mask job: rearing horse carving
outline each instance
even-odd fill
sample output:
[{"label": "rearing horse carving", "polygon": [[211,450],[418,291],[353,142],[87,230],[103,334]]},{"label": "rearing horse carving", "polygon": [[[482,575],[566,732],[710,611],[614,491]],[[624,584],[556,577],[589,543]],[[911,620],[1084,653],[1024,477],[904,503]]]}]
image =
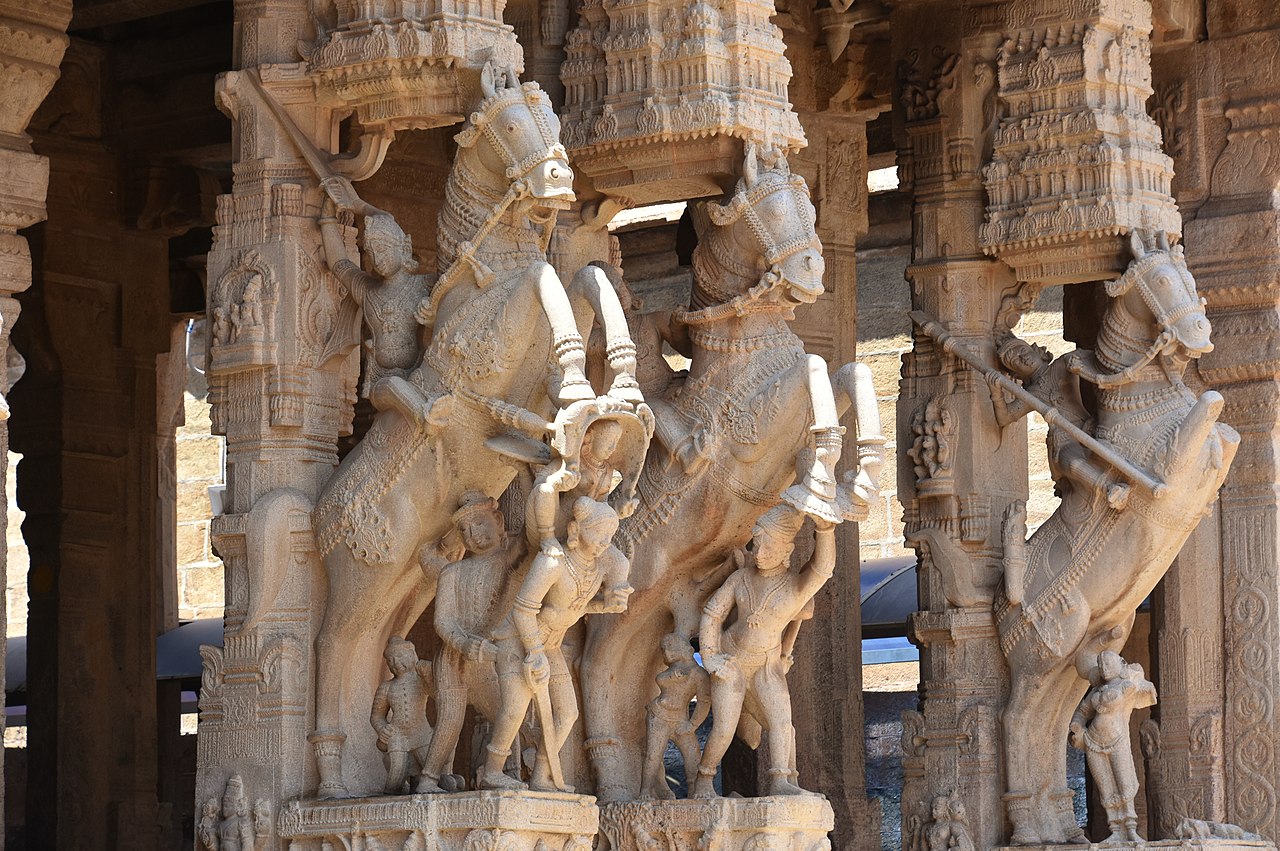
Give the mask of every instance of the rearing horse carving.
[{"label": "rearing horse carving", "polygon": [[[664,666],[659,653],[663,634],[696,635],[702,606],[723,577],[733,551],[748,543],[754,522],[783,498],[797,508],[832,520],[857,519],[874,492],[883,443],[870,372],[864,365],[847,364],[831,379],[824,359],[807,353],[788,323],[798,306],[814,302],[823,291],[821,247],[814,230],[815,212],[805,183],[778,154],[763,164],[749,145],[742,178],[727,202],[694,209],[700,241],[694,255],[695,282],[691,308],[647,316],[655,335],[692,360],[687,376],[672,374],[661,396],[650,390],[646,400],[655,412],[657,427],[638,486],[639,507],[621,526],[617,541],[631,559],[630,581],[635,590],[624,613],[590,618],[581,668],[588,753],[594,769],[597,795],[603,800],[635,799],[641,786],[646,701],[656,693],[655,674]],[[833,471],[843,443],[839,417],[856,401],[861,470],[838,484]]]},{"label": "rearing horse carving", "polygon": [[[545,258],[556,213],[573,200],[572,175],[559,139],[559,124],[548,98],[535,83],[519,84],[514,73],[485,66],[480,82],[483,98],[456,139],[459,147],[447,185],[438,231],[439,276],[416,313],[433,330],[419,361],[403,375],[388,376],[371,396],[380,408],[367,435],[344,460],[323,489],[310,516],[328,582],[324,619],[317,637],[315,746],[321,798],[375,792],[383,771],[368,720],[368,702],[378,683],[381,652],[391,634],[404,634],[430,604],[442,562],[436,549],[464,492],[478,491],[495,498],[503,493],[521,465],[537,458],[556,408],[596,396],[586,377],[583,335],[597,318],[605,329],[613,382],[607,393],[629,407],[642,401],[634,377],[635,353],[616,294],[598,269],[579,274],[567,290]],[[257,614],[272,604],[269,592],[250,602]]]},{"label": "rearing horse carving", "polygon": [[1079,353],[1071,369],[1098,387],[1096,438],[1129,461],[1154,473],[1164,487],[1134,488],[1125,503],[1107,497],[1118,480],[1113,472],[1100,480],[1066,481],[1061,506],[1024,544],[1025,526],[1016,510],[1005,517],[1005,592],[996,596],[995,609],[1001,646],[1011,668],[1011,693],[1003,718],[1008,793],[1005,798],[1016,844],[1058,843],[1081,840],[1066,782],[1065,745],[1072,714],[1088,687],[1088,678],[1101,650],[1121,650],[1131,628],[1137,606],[1150,594],[1218,493],[1240,441],[1236,431],[1216,420],[1223,406],[1222,395],[1208,390],[1197,398],[1182,381],[1189,360],[1211,350],[1209,323],[1179,246],[1171,249],[1163,238],[1147,245],[1136,233],[1131,240],[1135,258],[1122,277],[1106,285],[1109,298],[1093,356]]}]

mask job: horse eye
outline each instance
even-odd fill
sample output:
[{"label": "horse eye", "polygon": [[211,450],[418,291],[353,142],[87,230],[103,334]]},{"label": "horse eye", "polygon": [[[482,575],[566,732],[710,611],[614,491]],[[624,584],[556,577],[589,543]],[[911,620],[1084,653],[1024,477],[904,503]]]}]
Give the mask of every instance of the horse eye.
[{"label": "horse eye", "polygon": [[517,127],[514,122],[508,124],[506,128],[507,133],[513,135],[517,132]]}]

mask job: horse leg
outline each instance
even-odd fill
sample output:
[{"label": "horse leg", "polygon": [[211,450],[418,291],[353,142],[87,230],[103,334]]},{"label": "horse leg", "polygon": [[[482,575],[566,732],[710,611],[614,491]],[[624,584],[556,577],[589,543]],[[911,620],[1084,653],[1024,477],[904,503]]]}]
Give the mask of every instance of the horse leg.
[{"label": "horse leg", "polygon": [[562,373],[560,385],[556,397],[561,405],[595,398],[595,394],[585,374],[586,358],[585,345],[576,323],[573,310],[567,292],[552,266],[544,263],[537,271],[537,288],[539,300],[552,331],[554,352]]},{"label": "horse leg", "polygon": [[[1073,666],[1066,659],[1060,671],[1053,676],[1053,692],[1059,696],[1050,716],[1043,720],[1042,728],[1050,731],[1051,735],[1056,735],[1056,741],[1063,742],[1069,731],[1071,719],[1086,689],[1086,684],[1077,676]],[[1062,832],[1062,840],[1068,842],[1088,842],[1076,820],[1074,808],[1074,795],[1067,783],[1066,748],[1059,746],[1053,753],[1052,773],[1056,786],[1050,793],[1052,808],[1057,814]]]},{"label": "horse leg", "polygon": [[653,614],[628,611],[620,615],[594,616],[590,619],[580,667],[582,681],[584,724],[587,738],[584,744],[595,775],[597,797],[603,801],[631,801],[638,795],[643,768],[643,754],[629,742],[641,742],[646,725],[645,706],[655,690],[653,674],[658,667],[652,650],[659,646],[663,623]]},{"label": "horse leg", "polygon": [[[1009,700],[1002,714],[1007,784],[1008,793],[1004,796],[1009,820],[1013,828],[1010,842],[1014,845],[1041,845],[1041,837],[1033,794],[1038,780],[1032,775],[1028,750],[1030,743],[1036,739],[1031,730],[1038,722],[1034,715],[1036,672],[1021,671],[1011,658],[1011,686]],[[1018,648],[1027,653],[1028,648]]]},{"label": "horse leg", "polygon": [[858,464],[855,485],[858,489],[871,494],[878,492],[878,480],[880,471],[885,459],[884,446],[886,441],[882,428],[872,372],[866,365],[851,361],[839,368],[831,380],[838,417],[843,418],[851,406],[854,410]]},{"label": "horse leg", "polygon": [[[354,625],[352,598],[343,593],[342,583],[332,580],[325,617],[316,640],[316,731],[308,738],[314,749],[319,776],[318,795],[322,798],[341,798],[350,796],[343,777],[342,753],[346,738],[342,728],[342,701],[347,692],[346,684],[349,659],[347,651],[350,634]],[[329,574],[335,578],[357,567],[344,558],[344,563],[330,568]],[[328,557],[337,559],[341,553],[336,551]]]},{"label": "horse leg", "polygon": [[644,401],[635,376],[637,361],[635,344],[631,338],[628,324],[616,292],[603,270],[596,265],[587,265],[575,275],[568,289],[571,299],[579,296],[586,299],[603,327],[606,335],[606,356],[614,378],[607,395],[635,405]]},{"label": "horse leg", "polygon": [[792,485],[783,495],[783,499],[801,512],[821,516],[832,522],[840,522],[842,517],[836,505],[836,485],[835,468],[840,456],[845,429],[839,425],[835,396],[824,359],[816,355],[807,355],[806,360],[808,389],[813,417],[811,428],[815,443],[814,459],[802,482]]}]

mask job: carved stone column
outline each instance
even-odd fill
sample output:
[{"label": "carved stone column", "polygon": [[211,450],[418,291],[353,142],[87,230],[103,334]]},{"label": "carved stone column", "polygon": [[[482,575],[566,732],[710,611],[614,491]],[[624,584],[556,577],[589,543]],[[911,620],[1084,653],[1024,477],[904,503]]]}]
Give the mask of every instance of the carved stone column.
[{"label": "carved stone column", "polygon": [[[987,389],[969,368],[942,353],[921,333],[904,361],[898,409],[898,487],[905,509],[906,537],[919,553],[919,611],[911,619],[911,632],[921,649],[922,705],[904,715],[904,785],[902,801],[904,848],[928,821],[934,797],[956,795],[966,804],[973,841],[981,848],[999,844],[1004,834],[999,714],[1007,684],[990,604],[999,572],[1001,517],[1012,500],[1025,499],[1026,441],[1023,423],[1001,430],[995,425]],[[914,306],[945,322],[951,333],[988,354],[1003,298],[1014,293],[1014,279],[1006,265],[984,257],[979,237],[985,199],[979,169],[986,157],[995,75],[993,37],[982,38],[951,4],[923,3],[896,7],[890,23],[897,63],[894,114],[901,184],[914,191],[912,262],[907,271]]]},{"label": "carved stone column", "polygon": [[[1280,361],[1271,354],[1280,343],[1280,209],[1274,194],[1280,182],[1280,14],[1267,4],[1222,3],[1209,5],[1210,40],[1155,58],[1156,94],[1151,106],[1176,167],[1174,186],[1184,216],[1186,252],[1213,324],[1215,350],[1199,362],[1199,378],[1227,397],[1222,420],[1239,430],[1243,443],[1220,497],[1220,513],[1202,525],[1180,559],[1177,584],[1167,589],[1162,644],[1161,694],[1155,804],[1163,830],[1195,807],[1273,839],[1280,835],[1280,738],[1275,730],[1280,694],[1280,560],[1276,482],[1280,477],[1275,441],[1280,425],[1280,397],[1274,384]],[[1166,677],[1184,675],[1177,656],[1196,646],[1202,666],[1185,665],[1186,682],[1165,683]],[[1201,577],[1220,577],[1221,586],[1200,590]],[[1183,598],[1182,585],[1194,581],[1199,592]]]},{"label": "carved stone column", "polygon": [[[447,126],[461,120],[486,59],[499,69],[520,72],[524,64],[512,29],[502,23],[503,4],[461,2],[430,10],[410,0],[379,5],[340,4],[338,21],[318,29],[307,1],[237,4],[237,68],[217,82],[217,104],[233,121],[234,190],[220,197],[208,269],[211,339],[208,370],[213,431],[227,436],[227,511],[213,521],[213,539],[226,568],[226,634],[223,648],[204,648],[196,807],[241,793],[254,812],[254,828],[262,838],[276,831],[273,809],[284,799],[311,796],[317,792],[316,759],[337,761],[344,737],[336,730],[315,730],[315,658],[312,640],[325,613],[324,587],[310,517],[312,503],[338,463],[338,438],[351,434],[359,368],[359,331],[349,294],[327,267],[317,220],[324,200],[316,169],[361,181],[377,172],[396,132]],[[434,246],[434,202],[420,198],[422,173],[403,163],[369,193],[390,200],[412,186],[413,206],[405,218],[405,228],[417,231],[428,256]],[[338,157],[340,121],[351,115],[355,150]],[[365,715],[372,695],[341,695]],[[430,150],[442,137],[422,133],[409,143]],[[343,829],[359,833],[364,814]]]}]

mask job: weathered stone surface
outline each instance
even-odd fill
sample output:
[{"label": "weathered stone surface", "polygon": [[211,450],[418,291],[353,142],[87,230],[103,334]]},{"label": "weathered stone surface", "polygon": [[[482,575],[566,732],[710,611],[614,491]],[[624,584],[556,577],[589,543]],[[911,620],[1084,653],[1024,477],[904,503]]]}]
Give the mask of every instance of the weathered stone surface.
[{"label": "weathered stone surface", "polygon": [[806,851],[822,851],[831,845],[827,835],[835,825],[830,803],[820,797],[783,796],[745,799],[615,802],[600,805],[600,832],[617,851],[647,851],[657,842],[665,842],[672,851],[693,851],[713,843],[727,851],[742,851],[764,847],[783,847]]}]

